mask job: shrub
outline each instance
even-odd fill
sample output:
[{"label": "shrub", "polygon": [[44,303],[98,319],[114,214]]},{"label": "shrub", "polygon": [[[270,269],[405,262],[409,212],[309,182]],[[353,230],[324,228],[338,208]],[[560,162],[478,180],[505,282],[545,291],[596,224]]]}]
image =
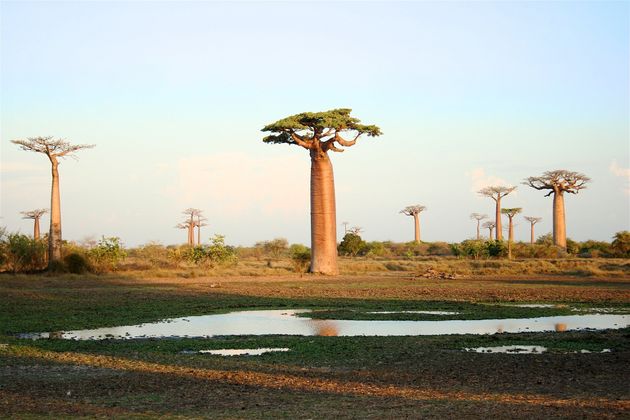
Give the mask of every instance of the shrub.
[{"label": "shrub", "polygon": [[102,272],[115,271],[120,263],[127,255],[118,237],[111,237],[107,238],[103,236],[96,246],[88,251],[88,256],[95,271]]},{"label": "shrub", "polygon": [[626,258],[630,257],[630,231],[622,231],[616,233],[612,242],[611,247],[613,252],[615,256],[619,257]]},{"label": "shrub", "polygon": [[438,256],[448,256],[453,255],[452,251],[448,243],[444,242],[434,242],[429,245],[427,251],[427,255]]},{"label": "shrub", "polygon": [[41,269],[44,268],[46,257],[46,242],[42,240],[36,240],[19,233],[13,233],[9,234],[5,234],[0,243],[2,250],[3,258],[4,262],[8,269],[14,273],[25,271]]},{"label": "shrub", "polygon": [[310,263],[311,259],[311,252],[309,248],[301,244],[293,244],[289,249],[289,253],[295,272],[299,272],[301,273],[306,271]]},{"label": "shrub", "polygon": [[463,256],[467,256],[476,259],[483,258],[488,256],[488,251],[485,245],[485,241],[479,240],[474,240],[470,239],[462,242],[454,251]]},{"label": "shrub", "polygon": [[354,233],[347,233],[344,237],[341,243],[338,247],[338,250],[341,255],[352,256],[356,256],[363,250],[367,247],[366,241],[365,243],[360,236]]},{"label": "shrub", "polygon": [[83,274],[91,270],[91,268],[88,261],[85,256],[79,253],[76,252],[65,255],[64,262],[68,272],[75,274]]},{"label": "shrub", "polygon": [[204,265],[209,267],[213,267],[221,265],[229,265],[234,264],[238,261],[235,248],[230,246],[225,245],[224,240],[225,236],[216,234],[211,240],[211,244],[192,247],[179,248],[173,255],[181,256],[181,258],[196,265]]}]

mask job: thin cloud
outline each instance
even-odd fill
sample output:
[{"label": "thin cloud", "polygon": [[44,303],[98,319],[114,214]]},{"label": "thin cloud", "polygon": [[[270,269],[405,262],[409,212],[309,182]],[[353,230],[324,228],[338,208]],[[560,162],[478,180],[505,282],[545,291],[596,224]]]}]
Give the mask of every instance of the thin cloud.
[{"label": "thin cloud", "polygon": [[471,191],[476,192],[485,187],[498,185],[499,186],[513,186],[505,180],[501,178],[489,175],[488,176],[483,168],[476,168],[469,172],[465,174],[471,179]]},{"label": "thin cloud", "polygon": [[630,195],[630,168],[624,168],[618,165],[617,161],[615,159],[609,167],[610,172],[615,176],[625,178],[627,184],[624,188],[624,192],[628,195]]}]

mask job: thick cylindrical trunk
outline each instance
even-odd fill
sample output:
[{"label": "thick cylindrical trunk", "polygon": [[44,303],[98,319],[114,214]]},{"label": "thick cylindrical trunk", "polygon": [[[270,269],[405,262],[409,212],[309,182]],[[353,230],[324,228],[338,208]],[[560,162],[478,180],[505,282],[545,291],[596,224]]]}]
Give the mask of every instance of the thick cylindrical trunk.
[{"label": "thick cylindrical trunk", "polygon": [[493,228],[489,228],[489,240],[492,240]]},{"label": "thick cylindrical trunk", "polygon": [[318,153],[311,151],[311,245],[312,251],[310,272],[331,275],[338,275],[337,260],[336,223],[336,210],[333,169],[329,157],[324,153]]},{"label": "thick cylindrical trunk", "polygon": [[33,237],[35,240],[39,240],[40,238],[40,226],[39,219],[40,218],[36,217],[34,219],[34,228]]},{"label": "thick cylindrical trunk", "polygon": [[60,195],[59,182],[58,163],[56,158],[52,158],[52,176],[51,199],[50,226],[48,245],[48,256],[49,265],[62,259],[62,235],[60,209]]},{"label": "thick cylindrical trunk", "polygon": [[514,236],[513,221],[512,217],[509,217],[509,222],[508,237],[508,241],[512,242],[514,240]]},{"label": "thick cylindrical trunk", "polygon": [[501,199],[499,196],[496,200],[495,214],[495,218],[496,240],[502,240],[502,232],[501,211]]},{"label": "thick cylindrical trunk", "polygon": [[563,192],[559,191],[554,192],[553,207],[553,237],[555,245],[566,249],[566,234],[565,213]]},{"label": "thick cylindrical trunk", "polygon": [[414,214],[415,230],[415,242],[418,243],[420,242],[421,238],[420,225],[419,216],[418,214]]},{"label": "thick cylindrical trunk", "polygon": [[477,224],[476,239],[479,240],[480,240],[480,220],[477,220]]},{"label": "thick cylindrical trunk", "polygon": [[535,241],[534,229],[534,225],[532,222],[530,230],[530,244],[532,244],[533,245]]},{"label": "thick cylindrical trunk", "polygon": [[197,245],[201,246],[200,230],[201,226],[198,225],[197,234]]}]

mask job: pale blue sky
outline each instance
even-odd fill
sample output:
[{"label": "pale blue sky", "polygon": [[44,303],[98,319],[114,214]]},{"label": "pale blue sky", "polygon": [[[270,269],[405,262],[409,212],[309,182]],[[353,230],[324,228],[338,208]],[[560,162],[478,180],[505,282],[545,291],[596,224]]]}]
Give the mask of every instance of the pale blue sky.
[{"label": "pale blue sky", "polygon": [[[64,237],[78,241],[87,235],[117,235],[130,246],[156,239],[166,244],[184,241],[186,234],[173,228],[185,207],[203,208],[210,221],[202,236],[225,233],[228,243],[245,245],[276,237],[309,244],[308,186],[309,162],[307,153],[298,147],[262,144],[261,127],[293,113],[348,107],[364,122],[381,126],[384,136],[365,139],[343,154],[334,154],[339,227],[342,221],[363,227],[365,240],[412,240],[412,220],[397,213],[403,206],[419,203],[429,208],[422,216],[424,240],[460,241],[475,234],[470,212],[492,213],[493,201],[476,196],[475,190],[494,181],[518,185],[525,177],[560,168],[584,172],[594,180],[587,190],[567,198],[568,235],[577,240],[594,239],[609,240],[615,232],[630,228],[629,178],[630,156],[630,4],[626,2],[300,2],[1,2],[0,7],[0,79],[1,225],[30,233],[30,221],[20,219],[19,211],[49,206],[49,165],[44,156],[22,152],[9,140],[50,134],[77,143],[95,143],[97,147],[61,164]],[[551,230],[551,199],[522,185],[516,195],[506,198],[505,207],[524,207],[525,214],[544,217],[537,230],[541,234]],[[516,239],[528,239],[527,224],[520,220]]]}]

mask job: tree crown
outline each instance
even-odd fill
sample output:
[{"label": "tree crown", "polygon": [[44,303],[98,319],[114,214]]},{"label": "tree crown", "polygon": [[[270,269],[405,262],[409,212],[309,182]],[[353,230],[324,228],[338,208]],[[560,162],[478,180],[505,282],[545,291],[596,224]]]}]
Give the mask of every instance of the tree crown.
[{"label": "tree crown", "polygon": [[582,173],[564,170],[545,171],[540,177],[530,177],[526,178],[523,184],[538,190],[551,190],[546,196],[556,193],[569,192],[567,193],[577,194],[579,190],[586,188],[586,184],[592,180]]},{"label": "tree crown", "polygon": [[524,218],[532,224],[535,224],[541,221],[542,219],[542,217],[536,217],[528,216],[524,216]]},{"label": "tree crown", "polygon": [[492,221],[486,221],[482,226],[482,227],[487,228],[492,228],[496,227],[496,223]]},{"label": "tree crown", "polygon": [[506,214],[510,218],[514,217],[517,214],[521,212],[522,212],[522,208],[502,208],[501,211],[502,214]]},{"label": "tree crown", "polygon": [[489,197],[496,201],[497,200],[505,196],[514,191],[518,187],[514,186],[489,186],[479,190],[478,193],[483,196]]},{"label": "tree crown", "polygon": [[11,140],[11,142],[18,145],[23,150],[28,151],[32,151],[45,154],[50,158],[73,156],[74,152],[82,149],[86,149],[95,147],[95,144],[87,144],[73,145],[62,139],[55,139],[51,136],[47,136],[45,137],[38,137],[28,138],[25,140]]},{"label": "tree crown", "polygon": [[416,215],[425,210],[426,210],[426,206],[420,205],[412,205],[406,207],[402,210],[399,212],[401,213],[408,216],[412,216]]},{"label": "tree crown", "polygon": [[471,213],[470,218],[479,221],[484,219],[488,217],[489,216],[485,214],[475,213]]},{"label": "tree crown", "polygon": [[[326,152],[330,150],[338,152],[344,151],[336,145],[347,147],[354,145],[359,137],[364,134],[370,137],[375,137],[382,134],[380,128],[374,125],[361,125],[360,120],[350,115],[352,109],[341,108],[322,112],[306,112],[290,116],[265,126],[261,131],[274,133],[263,138],[263,142],[276,144],[281,143],[298,145],[311,150],[316,149]],[[341,137],[342,132],[354,134],[354,138],[350,140]]]},{"label": "tree crown", "polygon": [[43,214],[48,213],[48,209],[37,209],[29,211],[25,211],[19,212],[24,216],[23,219],[36,219],[40,218]]}]

